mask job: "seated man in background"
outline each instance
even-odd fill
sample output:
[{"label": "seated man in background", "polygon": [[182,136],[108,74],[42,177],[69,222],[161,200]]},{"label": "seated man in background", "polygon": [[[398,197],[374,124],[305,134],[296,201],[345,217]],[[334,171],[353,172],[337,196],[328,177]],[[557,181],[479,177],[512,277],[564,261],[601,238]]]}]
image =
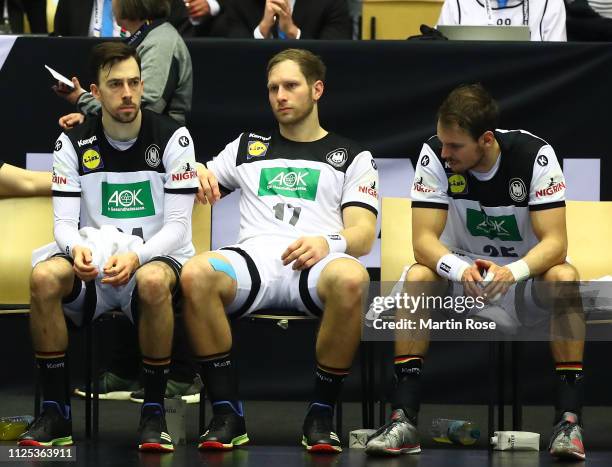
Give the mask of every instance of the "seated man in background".
[{"label": "seated man in background", "polygon": [[[585,459],[582,435],[584,316],[576,285],[579,277],[575,268],[566,262],[567,244],[564,177],[553,149],[547,142],[523,130],[497,130],[498,106],[482,85],[464,85],[453,90],[439,109],[436,135],[424,144],[417,164],[412,192],[412,231],[415,262],[407,272],[405,288],[411,295],[447,295],[449,284],[462,284],[461,295],[490,297],[494,302],[512,286],[521,299],[529,302],[529,311],[536,310],[538,302],[547,305],[550,320],[551,350],[555,363],[556,391],[554,427],[549,447],[552,456],[574,459]],[[429,331],[423,328],[419,334],[396,334],[395,353],[395,382],[391,420],[371,437],[365,450],[369,454],[419,453],[420,449],[416,427],[420,405],[421,371],[429,343]],[[534,290],[535,299],[519,293],[519,287],[513,284],[531,280],[523,290]],[[483,270],[493,275],[491,282],[482,291]],[[553,299],[557,297],[567,299],[561,306]],[[418,309],[419,314],[428,315],[428,309]]]},{"label": "seated man in background", "polygon": [[[135,47],[142,61],[142,78],[146,84],[143,99],[143,107],[154,112],[170,116],[180,124],[185,124],[192,102],[193,78],[191,57],[184,41],[173,26],[165,20],[170,12],[170,0],[157,0],[153,2],[142,0],[114,0],[113,11],[118,24],[133,35],[125,40],[129,46]],[[92,116],[99,114],[101,106],[91,93],[82,88],[78,78],[72,77],[74,89],[58,82],[56,93],[78,108],[79,113],[68,114],[60,119],[60,126],[65,129],[71,128],[83,121],[85,115]]]},{"label": "seated man in background", "polygon": [[550,0],[544,1],[534,0],[445,0],[438,21],[438,25],[465,25],[484,26],[488,25],[509,26],[529,26],[531,41],[566,41],[566,14],[563,0]]},{"label": "seated man in background", "polygon": [[138,327],[144,377],[144,398],[139,429],[139,450],[174,451],[172,440],[167,431],[164,410],[164,395],[169,367],[173,328],[173,303],[179,291],[178,280],[182,264],[195,253],[191,238],[191,214],[198,185],[193,144],[187,129],[169,118],[140,108],[143,89],[139,57],[134,49],[120,42],[96,44],[92,53],[93,96],[101,103],[102,113],[67,133],[62,133],[55,144],[53,176],[54,232],[56,242],[32,261],[37,263],[32,272],[30,326],[43,392],[42,412],[18,443],[23,446],[72,445],[72,428],[66,353],[68,338],[64,313],[78,325],[84,324],[111,309],[120,308]]},{"label": "seated man in background", "polygon": [[227,6],[227,23],[229,37],[263,39],[273,38],[286,39],[352,39],[352,24],[349,15],[346,0],[240,0],[229,2]]},{"label": "seated man in background", "polygon": [[51,195],[51,174],[47,172],[42,172],[26,170],[9,164],[4,163],[4,161],[0,160],[0,197],[46,196]]},{"label": "seated man in background", "polygon": [[268,98],[279,128],[268,132],[245,131],[209,163],[200,176],[206,192],[220,188],[225,193],[241,188],[239,244],[199,255],[186,263],[181,279],[185,299],[184,316],[187,329],[213,409],[213,417],[208,428],[200,437],[199,449],[229,449],[248,441],[242,406],[239,401],[237,376],[232,358],[232,336],[228,318],[239,318],[259,309],[274,308],[294,309],[322,319],[316,344],[315,392],[304,422],[302,444],[309,451],[341,452],[340,439],[332,430],[334,406],[360,340],[363,290],[369,282],[368,272],[357,259],[370,251],[376,235],[378,173],[371,153],[352,141],[325,130],[319,124],[318,103],[324,91],[325,66],[319,57],[306,50],[287,49],[272,57],[268,64]]}]

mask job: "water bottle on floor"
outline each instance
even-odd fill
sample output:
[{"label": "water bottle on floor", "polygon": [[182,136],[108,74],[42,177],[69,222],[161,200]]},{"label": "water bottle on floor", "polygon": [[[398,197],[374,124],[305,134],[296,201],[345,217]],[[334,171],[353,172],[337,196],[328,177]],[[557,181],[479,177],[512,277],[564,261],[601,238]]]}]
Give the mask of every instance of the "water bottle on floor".
[{"label": "water bottle on floor", "polygon": [[465,446],[472,445],[480,438],[480,430],[474,422],[463,420],[454,420],[437,418],[432,421],[431,434],[434,441],[448,444],[467,445]]},{"label": "water bottle on floor", "polygon": [[25,432],[34,420],[34,416],[26,415],[24,416],[2,417],[0,419],[0,440],[16,440],[19,436]]}]

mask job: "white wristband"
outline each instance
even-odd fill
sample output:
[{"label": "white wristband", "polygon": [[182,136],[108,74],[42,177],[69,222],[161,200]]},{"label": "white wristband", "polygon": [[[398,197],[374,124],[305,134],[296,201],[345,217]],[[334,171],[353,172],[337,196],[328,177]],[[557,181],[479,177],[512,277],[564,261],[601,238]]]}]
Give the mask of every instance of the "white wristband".
[{"label": "white wristband", "polygon": [[528,279],[530,276],[530,270],[528,265],[523,259],[511,263],[506,266],[511,272],[514,277],[515,281],[518,282]]},{"label": "white wristband", "polygon": [[328,244],[330,253],[334,252],[341,253],[345,253],[347,248],[347,242],[344,236],[340,234],[329,234],[324,236]]},{"label": "white wristband", "polygon": [[457,256],[453,254],[446,254],[440,258],[436,266],[436,270],[439,275],[453,281],[458,282],[462,281],[462,277],[465,270],[470,267],[469,263],[461,259]]}]

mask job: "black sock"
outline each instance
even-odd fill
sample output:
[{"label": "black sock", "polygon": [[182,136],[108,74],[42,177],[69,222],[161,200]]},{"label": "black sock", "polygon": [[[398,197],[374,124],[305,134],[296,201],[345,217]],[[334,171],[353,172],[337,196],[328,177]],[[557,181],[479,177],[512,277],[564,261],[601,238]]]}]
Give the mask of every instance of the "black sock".
[{"label": "black sock", "polygon": [[395,381],[394,390],[392,398],[392,410],[403,409],[406,415],[415,423],[420,408],[421,390],[421,375],[423,363],[423,357],[419,355],[402,355],[395,357],[394,361]]},{"label": "black sock", "polygon": [[195,357],[201,366],[201,374],[204,386],[207,392],[209,399],[213,405],[213,412],[218,405],[218,403],[224,401],[230,402],[239,414],[238,380],[235,366],[231,357],[231,352],[209,355],[205,356]]},{"label": "black sock", "polygon": [[65,352],[35,352],[37,366],[39,370],[40,380],[42,388],[43,399],[47,401],[56,401],[63,410],[69,403],[69,392],[67,389],[69,385]]},{"label": "black sock", "polygon": [[322,404],[330,406],[333,411],[341,390],[343,381],[349,373],[349,369],[341,369],[326,367],[317,362],[317,367],[315,373],[315,384],[314,397],[311,405],[314,404]]},{"label": "black sock", "polygon": [[574,412],[580,421],[584,395],[584,385],[583,380],[584,378],[582,362],[557,362],[555,366],[556,377],[556,390],[555,421],[558,422],[562,417],[564,412]]},{"label": "black sock", "polygon": [[144,403],[157,403],[164,407],[164,398],[169,370],[170,364],[170,357],[160,358],[151,358],[143,356],[143,371],[144,393]]}]

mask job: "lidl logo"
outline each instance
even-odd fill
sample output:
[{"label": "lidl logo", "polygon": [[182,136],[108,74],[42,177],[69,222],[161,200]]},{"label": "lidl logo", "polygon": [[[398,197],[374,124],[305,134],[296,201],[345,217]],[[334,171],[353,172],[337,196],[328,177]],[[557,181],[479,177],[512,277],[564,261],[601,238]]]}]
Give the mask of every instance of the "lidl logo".
[{"label": "lidl logo", "polygon": [[265,143],[261,141],[248,141],[248,151],[247,160],[256,157],[264,157],[268,149],[269,143]]},{"label": "lidl logo", "polygon": [[451,193],[458,194],[467,193],[467,182],[464,176],[459,174],[455,174],[450,176],[448,180],[449,185]]},{"label": "lidl logo", "polygon": [[98,147],[92,148],[85,151],[82,156],[82,163],[84,172],[90,172],[97,169],[104,167],[100,153],[98,151]]},{"label": "lidl logo", "polygon": [[492,240],[497,238],[503,241],[522,241],[515,216],[513,215],[489,216],[485,213],[481,211],[467,208],[467,227],[469,232],[474,236],[484,236]]},{"label": "lidl logo", "polygon": [[149,181],[127,184],[113,184],[102,181],[102,214],[111,218],[134,218],[145,217],[155,215],[155,210]]},{"label": "lidl logo", "polygon": [[263,196],[279,195],[287,197],[299,198],[313,201],[316,199],[320,170],[305,168],[296,168],[289,167],[285,168],[263,168],[260,173],[260,179],[258,195]]}]

